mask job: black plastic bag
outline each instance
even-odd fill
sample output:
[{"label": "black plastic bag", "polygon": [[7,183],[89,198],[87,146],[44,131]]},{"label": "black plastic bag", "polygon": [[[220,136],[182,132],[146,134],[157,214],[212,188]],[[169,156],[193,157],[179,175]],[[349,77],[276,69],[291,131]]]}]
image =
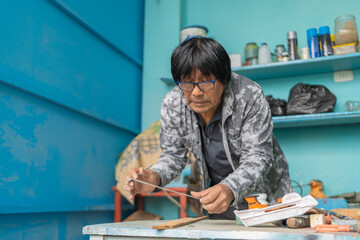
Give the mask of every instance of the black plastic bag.
[{"label": "black plastic bag", "polygon": [[285,100],[281,99],[275,99],[271,96],[273,95],[269,95],[265,97],[270,107],[271,111],[271,115],[274,116],[281,116],[286,115],[286,106],[287,104]]},{"label": "black plastic bag", "polygon": [[322,85],[314,85],[299,83],[291,89],[288,101],[287,108],[287,115],[302,114],[309,114],[318,113],[333,112],[334,107],[336,103],[336,96],[328,89]]}]

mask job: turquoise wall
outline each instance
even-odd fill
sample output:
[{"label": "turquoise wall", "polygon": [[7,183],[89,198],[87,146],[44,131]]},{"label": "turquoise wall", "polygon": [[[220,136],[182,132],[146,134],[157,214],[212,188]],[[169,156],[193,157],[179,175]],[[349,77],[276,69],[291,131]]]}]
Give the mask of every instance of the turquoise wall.
[{"label": "turquoise wall", "polygon": [[[1,1],[0,14],[0,211],[0,240],[23,240],[90,239],[82,234],[82,228],[86,225],[113,221],[114,195],[112,188],[115,184],[115,166],[117,162],[117,156],[140,131],[143,42],[144,1],[92,0],[17,0],[13,1]],[[125,201],[123,207],[123,217],[131,213],[132,206]]]},{"label": "turquoise wall", "polygon": [[[170,77],[170,58],[172,50],[179,44],[179,32],[184,25],[201,24],[209,28],[209,36],[219,41],[229,53],[241,53],[244,58],[244,48],[247,42],[255,42],[259,45],[263,42],[267,42],[272,52],[277,44],[286,44],[287,31],[296,30],[298,34],[299,49],[306,46],[306,29],[328,25],[333,33],[335,17],[344,14],[353,14],[359,19],[360,0],[346,0],[341,2],[333,0],[324,0],[318,1],[308,0],[296,1],[276,0],[272,1],[262,0],[251,1],[247,0],[194,0],[174,1],[148,0],[145,5],[145,31],[143,85],[142,118],[142,128],[144,129],[154,121],[160,118],[160,110],[162,99],[174,86],[160,81],[161,77]],[[274,131],[289,161],[291,178],[301,183],[307,183],[312,179],[323,179],[326,194],[330,195],[360,190],[358,183],[360,178],[360,125],[356,125],[345,125],[275,129]],[[299,82],[314,84],[324,84],[337,96],[338,100],[335,108],[335,112],[341,112],[345,101],[349,99],[360,100],[359,94],[360,88],[360,70],[354,70],[354,81],[342,83],[335,83],[331,73],[261,80],[256,81],[264,88],[265,94],[271,94],[275,97],[287,99],[290,88]],[[304,187],[304,194],[309,193],[309,187]]]}]

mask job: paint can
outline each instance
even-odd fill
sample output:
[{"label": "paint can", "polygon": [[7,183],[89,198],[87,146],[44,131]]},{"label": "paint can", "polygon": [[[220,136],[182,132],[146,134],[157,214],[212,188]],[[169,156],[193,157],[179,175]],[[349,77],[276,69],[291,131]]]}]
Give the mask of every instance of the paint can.
[{"label": "paint can", "polygon": [[182,29],[180,33],[180,40],[181,42],[187,39],[195,36],[206,37],[206,36],[208,32],[208,28],[202,25],[191,25]]}]

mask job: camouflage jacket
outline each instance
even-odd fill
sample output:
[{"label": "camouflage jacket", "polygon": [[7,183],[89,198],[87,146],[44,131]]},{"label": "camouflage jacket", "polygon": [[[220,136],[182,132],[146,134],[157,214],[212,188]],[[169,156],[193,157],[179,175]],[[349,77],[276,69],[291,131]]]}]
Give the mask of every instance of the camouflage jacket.
[{"label": "camouflage jacket", "polygon": [[[269,203],[275,203],[276,199],[292,191],[290,183],[287,161],[276,139],[272,134],[273,129],[271,113],[262,90],[258,84],[245,77],[233,73],[230,82],[224,86],[222,116],[222,134],[225,151],[233,172],[220,182],[228,186],[234,194],[235,200],[232,205],[236,208],[245,196],[255,193],[267,193]],[[163,187],[180,174],[186,163],[185,155],[189,150],[194,154],[199,164],[203,180],[202,189],[209,187],[209,176],[202,151],[200,130],[196,115],[187,104],[183,92],[176,86],[164,98],[161,110],[161,124],[160,141],[162,152],[158,161],[151,169],[161,177],[161,186]]]}]

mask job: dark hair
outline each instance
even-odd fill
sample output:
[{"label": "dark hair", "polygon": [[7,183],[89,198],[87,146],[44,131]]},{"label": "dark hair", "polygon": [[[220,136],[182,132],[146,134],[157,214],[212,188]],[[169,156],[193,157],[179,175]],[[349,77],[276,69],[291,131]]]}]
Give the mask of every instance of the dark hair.
[{"label": "dark hair", "polygon": [[195,69],[199,69],[203,75],[207,77],[211,74],[215,75],[215,77],[221,81],[223,85],[229,82],[231,77],[231,68],[230,59],[227,53],[220,43],[213,39],[209,38],[192,38],[181,43],[173,52],[171,58],[171,70],[174,81],[181,81],[181,78],[190,78],[192,75]]}]

